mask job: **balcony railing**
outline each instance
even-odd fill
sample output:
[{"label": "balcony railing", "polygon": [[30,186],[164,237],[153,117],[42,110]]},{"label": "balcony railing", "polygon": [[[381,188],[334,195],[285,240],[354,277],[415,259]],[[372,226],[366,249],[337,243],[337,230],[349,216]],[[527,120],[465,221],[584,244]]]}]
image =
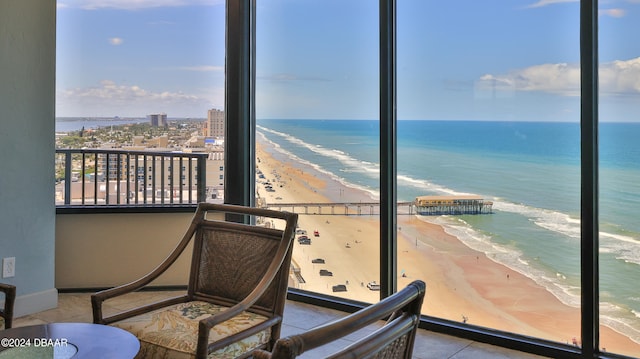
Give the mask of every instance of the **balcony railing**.
[{"label": "balcony railing", "polygon": [[193,206],[206,199],[206,161],[208,153],[193,153],[104,149],[56,149],[56,191],[55,198],[57,208],[112,207],[176,207]]}]

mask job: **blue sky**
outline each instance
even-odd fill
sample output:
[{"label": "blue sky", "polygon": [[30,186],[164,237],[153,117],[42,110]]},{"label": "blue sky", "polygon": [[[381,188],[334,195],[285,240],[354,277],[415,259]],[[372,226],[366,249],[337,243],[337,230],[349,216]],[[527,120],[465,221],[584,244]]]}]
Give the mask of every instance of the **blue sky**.
[{"label": "blue sky", "polygon": [[[575,0],[445,0],[398,0],[398,118],[403,119],[572,121],[579,120],[579,3]],[[224,108],[224,0],[58,0],[57,65],[57,116],[101,116],[142,117],[150,113],[165,112],[170,117],[206,117],[207,108]],[[378,8],[376,0],[258,0],[256,113],[258,118],[281,118],[374,119],[378,117]],[[600,0],[601,121],[638,121],[640,110],[640,43],[634,40],[640,32],[640,0]]]}]

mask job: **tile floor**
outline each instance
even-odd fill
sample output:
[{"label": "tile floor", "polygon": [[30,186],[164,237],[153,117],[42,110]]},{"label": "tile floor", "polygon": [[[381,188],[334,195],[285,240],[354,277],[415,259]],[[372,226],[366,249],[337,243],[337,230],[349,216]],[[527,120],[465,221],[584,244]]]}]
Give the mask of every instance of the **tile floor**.
[{"label": "tile floor", "polygon": [[[449,336],[424,330],[420,330],[416,339],[414,351],[414,358],[421,359],[501,359],[505,358],[532,359],[542,357]],[[14,327],[48,323],[53,322],[92,322],[92,316],[90,298],[90,294],[86,293],[73,294],[67,293],[60,293],[58,308],[27,316],[16,318],[14,322]],[[299,333],[321,324],[345,315],[345,313],[298,302],[287,301],[285,308],[284,323],[282,331],[283,336]],[[115,310],[121,310],[151,300],[157,300],[170,296],[176,295],[176,292],[142,292],[131,294],[122,299],[115,299],[109,302],[104,308],[105,313]],[[330,345],[307,352],[300,358],[322,358],[340,348],[346,346],[358,336],[354,335],[336,341]],[[366,327],[361,333],[367,332]]]}]

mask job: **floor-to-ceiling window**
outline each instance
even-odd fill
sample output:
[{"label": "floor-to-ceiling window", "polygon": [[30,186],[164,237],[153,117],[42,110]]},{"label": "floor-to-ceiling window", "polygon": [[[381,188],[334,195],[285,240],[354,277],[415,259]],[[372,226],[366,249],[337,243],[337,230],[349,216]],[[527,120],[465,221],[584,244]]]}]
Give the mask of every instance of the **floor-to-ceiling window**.
[{"label": "floor-to-ceiling window", "polygon": [[[478,327],[510,332],[521,338],[506,344],[541,353],[590,357],[604,351],[637,356],[637,344],[611,322],[606,307],[613,302],[604,282],[610,281],[614,268],[603,268],[599,283],[588,257],[598,259],[597,252],[611,250],[602,238],[600,250],[588,247],[599,238],[591,225],[599,210],[596,202],[598,169],[592,154],[598,151],[597,133],[591,137],[590,128],[597,119],[598,96],[584,89],[595,89],[594,76],[596,22],[606,18],[619,19],[632,14],[632,10],[598,8],[593,1],[529,1],[506,4],[459,2],[437,4],[412,1],[398,2],[397,24],[398,126],[398,202],[419,200],[422,217],[402,213],[398,207],[397,255],[398,285],[423,275],[435,297],[431,308],[424,308],[433,329],[447,322],[457,324],[452,331],[477,338]],[[600,70],[600,81],[608,64],[632,66],[633,55],[612,54]],[[613,187],[611,179],[619,180],[614,171],[602,174],[603,206]],[[601,125],[604,173],[609,169],[604,157],[611,127]],[[602,207],[602,226],[604,230],[617,222],[606,220],[609,209]],[[618,79],[630,86],[634,78],[627,73]],[[488,331],[483,340],[504,343]],[[619,31],[618,42],[634,31],[628,29]],[[618,112],[623,95],[612,99]],[[589,305],[599,298],[601,311]],[[606,266],[603,258],[594,268]],[[591,289],[599,287],[600,299]],[[463,208],[464,214],[449,214]],[[609,343],[609,333],[618,339]],[[491,213],[471,214],[489,209]],[[635,314],[631,305],[626,314]]]},{"label": "floor-to-ceiling window", "polygon": [[[634,283],[640,278],[640,227],[637,219],[640,200],[640,128],[638,115],[640,108],[640,47],[633,38],[640,30],[640,4],[629,2],[601,3],[599,15],[599,150],[600,195],[599,200],[600,228],[599,245],[600,275],[599,280],[600,308],[599,319],[601,324],[600,347],[608,352],[639,356],[640,328],[640,296]],[[618,333],[626,336],[621,339]]]},{"label": "floor-to-ceiling window", "polygon": [[415,201],[417,215],[398,215],[398,266],[401,277],[399,285],[418,277],[428,282],[429,294],[423,313],[433,317],[566,343],[580,344],[580,114],[579,4],[525,1],[507,3],[466,1],[432,2],[401,0],[398,4],[398,200]]},{"label": "floor-to-ceiling window", "polygon": [[259,0],[256,6],[256,115],[257,121],[256,150],[256,204],[271,208],[294,211],[300,214],[298,231],[294,248],[292,269],[295,274],[292,287],[308,291],[368,302],[379,300],[379,252],[378,55],[378,9],[368,1],[303,1]]},{"label": "floor-to-ceiling window", "polygon": [[[588,6],[591,1],[527,1],[504,3],[461,1],[441,3],[398,0],[398,201],[411,202],[424,195],[423,211],[444,211],[463,207],[472,212],[491,203],[491,214],[417,216],[398,210],[398,285],[419,277],[429,284],[424,314],[466,326],[497,329],[583,348],[579,312],[577,296],[594,296],[579,289],[586,269],[580,269],[580,185],[579,133],[580,107],[579,86],[579,5]],[[379,250],[372,245],[379,237],[376,201],[378,173],[378,56],[377,5],[367,1],[278,2],[258,1],[256,114],[258,118],[258,160],[258,203],[306,202],[301,228],[309,240],[296,241],[296,261],[300,276],[292,287],[367,301],[375,301]],[[633,38],[637,6],[630,2],[602,4],[598,18],[601,24],[600,201],[600,350],[640,357],[637,347],[636,242],[633,199],[636,194],[634,125],[620,122],[635,121],[635,52]],[[83,8],[60,2],[59,24],[67,24],[66,11],[85,11],[93,18],[99,11],[118,12],[117,21],[88,21],[74,31],[59,26],[59,35],[70,34],[78,48],[106,63],[76,62],[70,45],[58,40],[59,68],[69,69],[69,75],[58,75],[58,115],[72,114],[73,104],[97,117],[127,115],[132,99],[155,108],[136,112],[140,116],[160,111],[171,101],[194,99],[178,86],[159,86],[172,72],[181,72],[186,83],[220,83],[220,78],[199,75],[220,72],[223,64],[183,53],[173,58],[169,44],[198,44],[199,36],[176,37],[181,32],[160,30],[177,24],[170,19],[186,10],[176,7],[161,16],[160,8],[152,11],[132,37],[121,35],[134,12],[139,16],[145,11],[129,8]],[[166,46],[131,57],[124,55],[106,61],[108,56],[131,44],[138,52],[147,41],[138,37],[153,27]],[[119,110],[114,113],[99,112],[94,100],[116,100],[102,110]],[[104,36],[91,40],[83,29],[104,29]],[[147,87],[137,76],[150,72],[157,74]],[[211,102],[202,108],[218,107],[222,97],[206,96]],[[164,66],[150,66],[156,57],[172,61]],[[205,12],[195,11],[187,16],[192,20]],[[135,59],[130,72],[124,58]],[[155,104],[145,102],[146,95],[159,101]],[[98,69],[111,69],[102,76]]]}]

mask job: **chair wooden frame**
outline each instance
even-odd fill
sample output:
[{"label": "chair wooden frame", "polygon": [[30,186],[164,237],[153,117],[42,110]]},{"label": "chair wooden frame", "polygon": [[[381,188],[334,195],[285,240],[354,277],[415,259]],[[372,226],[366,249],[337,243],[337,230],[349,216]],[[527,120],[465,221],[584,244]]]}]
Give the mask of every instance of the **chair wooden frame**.
[{"label": "chair wooden frame", "polygon": [[305,352],[344,337],[364,327],[380,320],[388,319],[381,328],[326,358],[411,358],[417,330],[420,319],[420,314],[426,288],[424,281],[416,280],[400,291],[378,302],[347,316],[317,327],[306,332],[279,339],[276,343],[271,353],[261,350],[254,352],[253,357],[257,359],[292,359]]},{"label": "chair wooden frame", "polygon": [[[91,298],[94,324],[109,324],[172,305],[194,301],[203,301],[229,307],[228,309],[199,321],[196,353],[195,358],[204,358],[212,352],[271,327],[271,336],[266,349],[271,349],[275,342],[279,338],[287,290],[293,244],[298,215],[293,213],[231,205],[200,203],[184,236],[170,255],[155,269],[141,278],[130,283],[93,294]],[[187,293],[183,295],[144,305],[109,316],[103,314],[103,302],[109,299],[142,289],[168,269],[178,258],[192,240],[194,244]],[[256,238],[264,242],[269,242],[270,251],[276,253],[270,258],[265,258],[266,253],[260,253],[262,263],[254,264],[263,266],[254,271],[250,271],[252,263],[234,263],[233,266],[242,266],[249,279],[240,278],[236,275],[222,275],[213,272],[210,265],[201,265],[211,254],[205,253],[209,245],[206,238],[213,232],[239,234],[251,240]],[[210,330],[217,324],[224,322],[245,311],[256,313],[268,317],[266,321],[213,343],[208,343]],[[269,220],[277,219],[285,221],[284,230],[242,223],[249,216],[262,217]],[[209,219],[206,214],[211,212],[231,215],[237,221]],[[226,294],[233,293],[227,297],[211,292],[213,287],[229,288]]]},{"label": "chair wooden frame", "polygon": [[12,327],[13,322],[14,308],[16,293],[16,287],[12,285],[0,283],[0,292],[4,292],[4,304],[3,309],[0,309],[0,317],[4,318],[4,329],[8,329]]}]

